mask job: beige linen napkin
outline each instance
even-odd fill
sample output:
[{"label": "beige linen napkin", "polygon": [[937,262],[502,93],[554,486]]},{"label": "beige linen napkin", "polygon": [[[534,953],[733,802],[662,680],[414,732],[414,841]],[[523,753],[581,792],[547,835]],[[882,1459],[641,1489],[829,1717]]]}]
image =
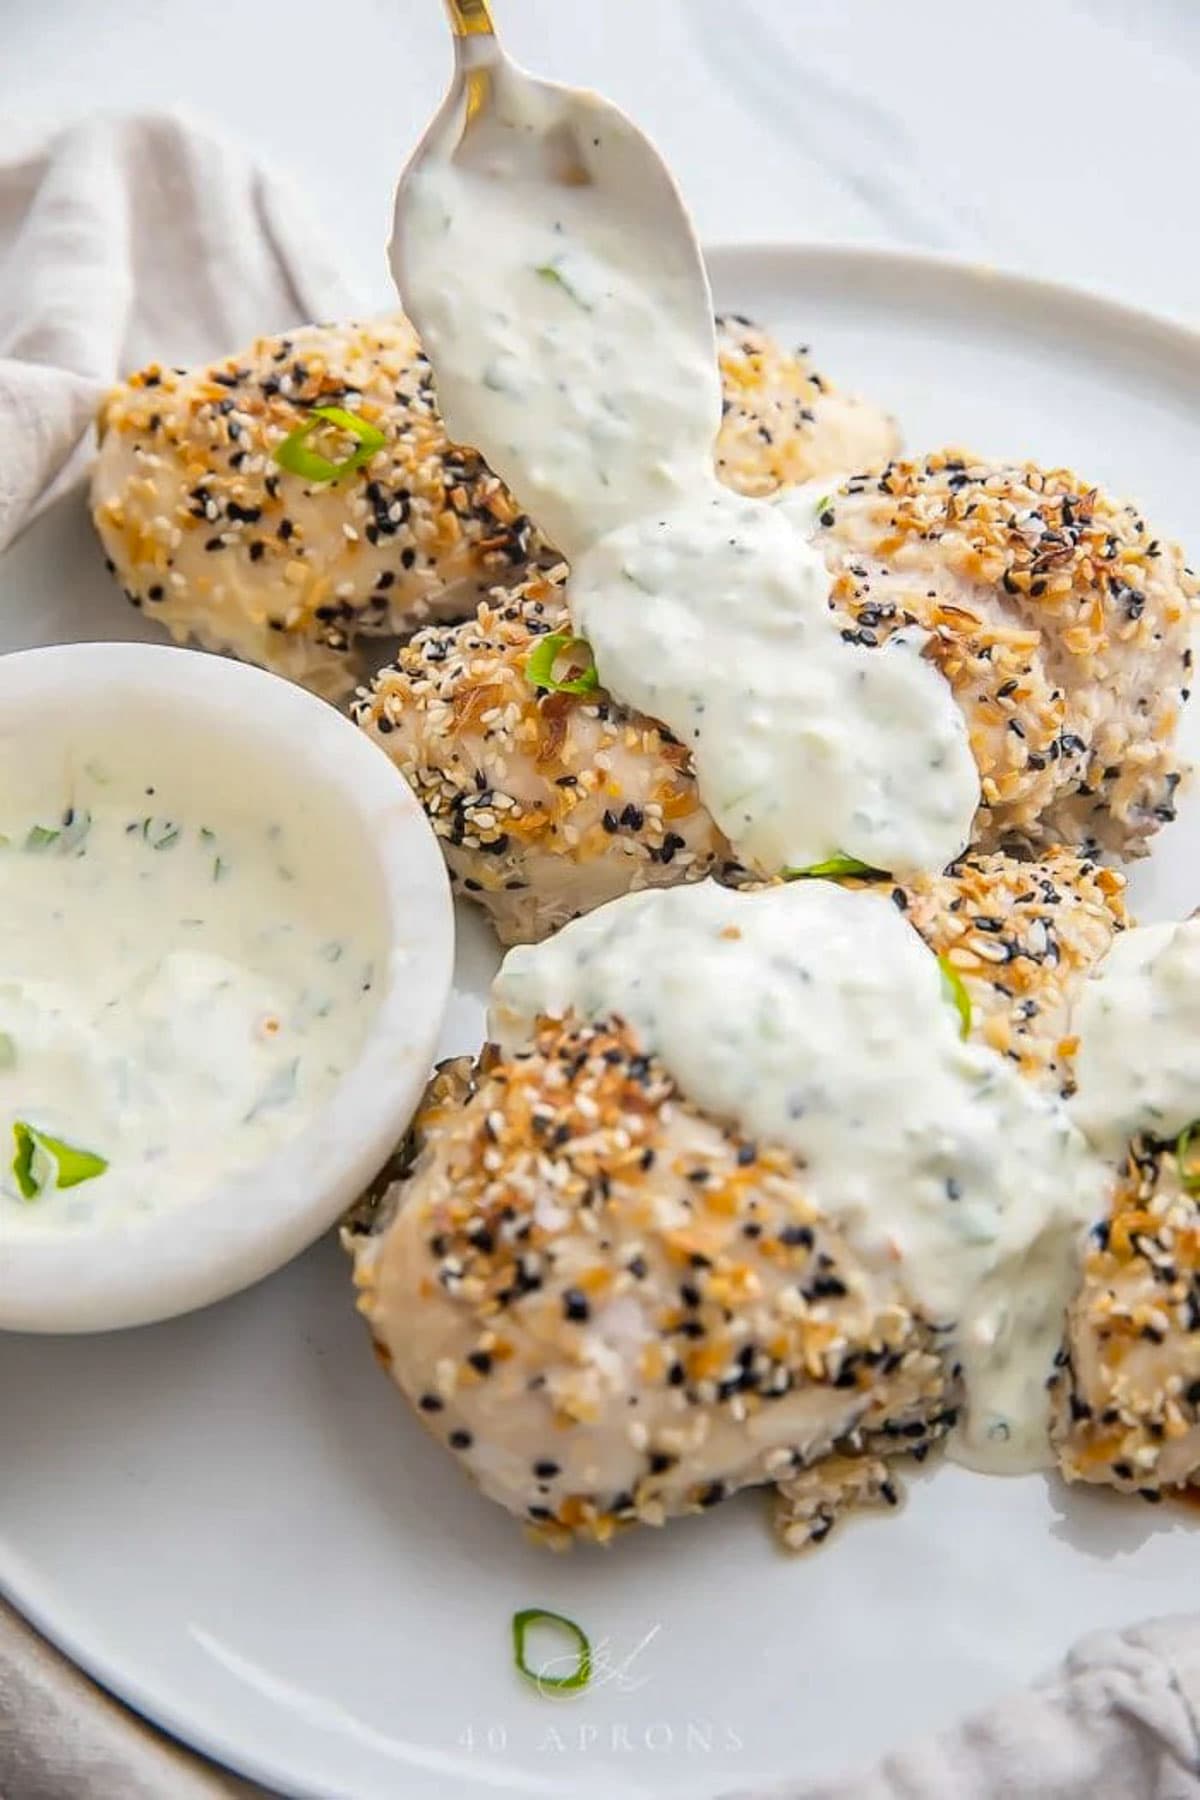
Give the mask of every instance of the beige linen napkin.
[{"label": "beige linen napkin", "polygon": [[266,1791],[239,1781],[195,1757],[132,1717],[39,1638],[0,1600],[0,1797],[4,1800],[225,1800],[225,1796],[263,1796]]},{"label": "beige linen napkin", "polygon": [[285,186],[264,174],[240,149],[168,113],[129,117],[100,117],[48,134],[0,122],[0,549],[81,465],[99,397],[116,378],[151,360],[184,365],[229,353],[260,334],[315,320],[352,316],[358,309],[321,239]]},{"label": "beige linen napkin", "polygon": [[[0,124],[0,549],[80,464],[98,398],[112,379],[147,360],[185,364],[230,351],[262,332],[358,311],[321,242],[281,186],[230,145],[169,115],[95,120],[40,138]],[[831,1784],[776,1790],[791,1800],[1088,1800],[1200,1800],[1200,1618],[1168,1621],[1086,1639],[1053,1680],[1001,1704],[957,1729],[889,1758],[871,1774]],[[185,1752],[127,1713],[47,1646],[0,1601],[0,1800],[194,1800],[258,1792]]]},{"label": "beige linen napkin", "polygon": [[1061,1668],[1037,1686],[1014,1695],[954,1728],[892,1755],[866,1774],[814,1785],[779,1787],[726,1800],[1200,1800],[1200,1615],[1167,1618],[1122,1631],[1093,1632],[1074,1648]]}]

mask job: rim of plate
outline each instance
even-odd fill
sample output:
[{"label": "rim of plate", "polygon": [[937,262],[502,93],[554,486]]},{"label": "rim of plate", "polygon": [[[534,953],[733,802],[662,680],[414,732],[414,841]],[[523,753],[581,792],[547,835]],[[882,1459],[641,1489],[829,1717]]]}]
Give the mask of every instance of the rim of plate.
[{"label": "rim of plate", "polygon": [[[847,243],[780,239],[772,241],[722,242],[704,247],[706,267],[714,284],[730,285],[756,267],[771,281],[802,283],[806,268],[831,274],[843,270],[845,278],[933,280],[949,284],[960,294],[986,286],[1027,303],[1043,302],[1061,316],[1085,314],[1115,332],[1154,342],[1193,362],[1200,376],[1200,331],[1149,309],[1058,280],[979,263],[952,253]],[[278,1765],[225,1734],[221,1721],[195,1713],[128,1676],[102,1645],[90,1640],[87,1625],[43,1594],[35,1572],[22,1568],[0,1539],[0,1592],[50,1641],[125,1705],[180,1741],[228,1769],[271,1786],[291,1778]],[[472,1792],[487,1792],[490,1786],[482,1776]]]},{"label": "rim of plate", "polygon": [[850,274],[872,272],[890,277],[902,270],[913,276],[942,276],[965,287],[1021,294],[1028,302],[1040,299],[1061,312],[1077,316],[1081,309],[1114,327],[1160,342],[1163,346],[1200,359],[1200,327],[1111,295],[1050,277],[1023,273],[1002,264],[986,263],[953,253],[831,240],[811,242],[781,239],[777,240],[725,241],[704,247],[704,261],[712,281],[725,277],[726,269],[756,262],[783,278],[799,264],[812,263],[834,268],[840,261]]}]

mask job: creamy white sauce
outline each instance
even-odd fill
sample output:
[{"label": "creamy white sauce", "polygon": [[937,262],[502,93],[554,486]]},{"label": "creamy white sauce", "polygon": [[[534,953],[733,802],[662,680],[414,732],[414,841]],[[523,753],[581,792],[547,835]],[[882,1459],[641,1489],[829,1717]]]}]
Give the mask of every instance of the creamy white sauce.
[{"label": "creamy white sauce", "polygon": [[606,530],[687,494],[709,473],[722,408],[708,284],[690,233],[670,230],[679,206],[668,179],[631,123],[594,98],[550,89],[503,65],[486,71],[493,89],[488,112],[471,125],[462,155],[428,163],[407,190],[393,251],[407,306],[435,369],[440,406],[453,439],[477,446],[555,543],[571,558]]},{"label": "creamy white sauce", "polygon": [[1099,967],[1082,988],[1074,1010],[1073,1027],[1080,1041],[1075,1061],[1076,1093],[1070,1103],[1075,1121],[1102,1153],[1116,1160],[1123,1157],[1129,1138],[1140,1132],[1171,1139],[1200,1115],[1200,919],[1133,929],[1117,937]]},{"label": "creamy white sauce", "polygon": [[[115,1225],[202,1194],[223,1177],[259,1164],[293,1135],[333,1088],[357,1051],[372,1014],[379,944],[369,907],[364,925],[314,843],[271,814],[219,803],[201,813],[163,809],[154,782],[116,791],[100,764],[65,783],[57,805],[23,816],[10,801],[3,807],[0,885],[0,1244],[6,1236]],[[73,1186],[58,1186],[52,1157],[35,1196],[23,1195],[14,1165],[17,1124],[101,1159],[108,1167]]]},{"label": "creamy white sauce", "polygon": [[966,847],[980,787],[962,716],[942,675],[922,660],[916,635],[875,652],[844,643],[827,607],[830,580],[793,509],[734,499],[715,482],[711,452],[721,412],[709,292],[687,217],[656,157],[627,120],[592,98],[548,89],[510,68],[490,68],[491,101],[460,138],[461,119],[407,184],[392,251],[405,302],[429,351],[451,435],[477,447],[576,566],[566,595],[576,629],[591,640],[601,681],[619,699],[662,720],[696,753],[700,792],[744,862],[767,873],[845,853],[899,872],[942,868]]},{"label": "creamy white sauce", "polygon": [[910,1297],[947,1336],[964,1376],[967,1415],[953,1439],[953,1454],[974,1467],[1014,1470],[1047,1464],[1048,1379],[1062,1339],[1065,1307],[1078,1279],[1082,1236],[1104,1207],[1110,1178],[1056,1098],[1039,1090],[992,1050],[963,1040],[936,960],[888,898],[813,881],[756,892],[733,892],[709,883],[629,895],[564,928],[546,944],[510,950],[493,987],[492,1032],[510,1049],[525,1042],[535,1016],[624,1017],[694,1102],[757,1138],[789,1148],[805,1166],[813,1199],[866,1260],[893,1268]]},{"label": "creamy white sauce", "polygon": [[706,477],[697,496],[672,513],[653,515],[603,537],[575,566],[570,589],[575,627],[591,644],[600,672],[619,668],[622,699],[667,724],[691,752],[701,793],[715,821],[748,865],[764,871],[809,867],[838,852],[900,874],[941,867],[962,850],[978,798],[978,779],[962,714],[946,698],[945,680],[921,655],[924,632],[899,631],[879,650],[844,643],[829,605],[827,567],[781,508],[734,495]]}]

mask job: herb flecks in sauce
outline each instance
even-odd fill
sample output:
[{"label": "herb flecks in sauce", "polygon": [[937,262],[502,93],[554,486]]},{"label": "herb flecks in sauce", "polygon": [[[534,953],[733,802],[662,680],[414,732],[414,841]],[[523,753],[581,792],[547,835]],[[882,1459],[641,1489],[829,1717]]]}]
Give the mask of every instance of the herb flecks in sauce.
[{"label": "herb flecks in sauce", "polygon": [[[256,1167],[298,1130],[352,1060],[374,1006],[360,973],[380,947],[349,892],[300,834],[262,816],[193,819],[172,803],[167,783],[118,782],[105,771],[105,781],[81,771],[83,798],[36,809],[34,823],[7,820],[13,847],[0,856],[0,909],[7,927],[0,951],[0,1126],[14,1132],[15,1154],[0,1178],[0,1234],[80,1229],[184,1203],[236,1170]],[[132,797],[145,795],[164,810],[146,815]],[[281,854],[293,880],[276,879]]]}]

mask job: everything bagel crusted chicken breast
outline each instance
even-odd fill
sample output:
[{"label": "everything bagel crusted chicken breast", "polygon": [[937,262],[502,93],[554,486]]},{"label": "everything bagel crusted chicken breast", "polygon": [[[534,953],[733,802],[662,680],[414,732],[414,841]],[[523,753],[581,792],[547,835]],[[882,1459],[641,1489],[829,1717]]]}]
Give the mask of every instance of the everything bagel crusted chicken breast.
[{"label": "everything bagel crusted chicken breast", "polygon": [[440,838],[455,888],[485,907],[504,943],[540,940],[566,921],[632,889],[700,878],[731,862],[730,850],[700,800],[688,752],[664,727],[615,703],[606,693],[540,693],[530,685],[525,667],[540,638],[569,629],[559,570],[484,601],[471,621],[420,631],[358,701],[354,717],[384,748],[413,787]]},{"label": "everything bagel crusted chicken breast", "polygon": [[743,314],[724,314],[717,317],[718,350],[723,390],[723,415],[716,453],[716,471],[725,485],[754,498],[832,474],[881,468],[899,449],[899,433],[895,421],[867,402],[840,391],[812,365],[807,345],[789,353]]},{"label": "everything bagel crusted chicken breast", "polygon": [[[831,570],[833,606],[849,639],[877,648],[901,625],[919,625],[966,718],[984,796],[972,832],[977,849],[1072,844],[1085,853],[1137,854],[1173,810],[1182,767],[1172,740],[1188,690],[1197,583],[1176,549],[1152,538],[1140,517],[1060,472],[988,468],[947,453],[846,483],[817,513],[807,493],[782,500],[805,519]],[[623,891],[702,877],[735,866],[734,853],[703,805],[688,752],[662,727],[601,691],[546,694],[530,684],[525,668],[540,636],[571,630],[559,571],[487,600],[471,622],[422,632],[378,678],[357,713],[414,785],[444,843],[456,884],[486,908],[503,942],[535,940]]]},{"label": "everything bagel crusted chicken breast", "polygon": [[[527,516],[475,451],[450,444],[436,405],[432,372],[409,323],[398,315],[363,324],[313,326],[258,340],[246,351],[189,372],[150,365],[111,392],[102,409],[91,510],[109,562],[130,600],[175,636],[261,664],[336,699],[349,694],[361,672],[352,653],[357,641],[379,636],[404,637],[429,617],[463,617],[487,588],[524,576],[555,558]],[[720,331],[727,409],[716,451],[721,478],[732,488],[756,493],[838,468],[879,466],[895,448],[895,427],[872,407],[837,394],[801,355],[790,356],[754,327],[739,322],[736,339]],[[336,481],[281,469],[274,455],[287,436],[314,423],[314,407],[337,407],[383,437],[369,456],[354,433],[326,419],[305,443],[329,463],[352,463]]]},{"label": "everything bagel crusted chicken breast", "polygon": [[969,856],[942,875],[921,878],[893,894],[924,941],[961,979],[971,1004],[971,1035],[1016,1063],[1023,1074],[1068,1095],[1073,1086],[1072,1060],[1077,1044],[1072,1032],[1072,1013],[1081,985],[1128,923],[1124,900],[1125,877],[1069,849],[1055,848],[1030,861],[999,853]]},{"label": "everything bagel crusted chicken breast", "polygon": [[926,1447],[953,1419],[951,1392],[931,1328],[913,1315],[893,1277],[860,1267],[837,1232],[816,1215],[792,1158],[746,1140],[694,1108],[620,1023],[590,1024],[542,1021],[528,1053],[454,1065],[437,1078],[417,1122],[409,1167],[347,1233],[359,1299],[381,1359],[431,1432],[455,1454],[483,1491],[557,1546],[577,1536],[605,1541],[621,1526],[709,1508],[744,1486],[785,1480],[835,1450],[842,1460],[826,1485],[805,1483],[794,1510],[781,1498],[780,1530],[793,1545],[826,1535],[843,1498],[896,1500],[877,1447]]},{"label": "everything bagel crusted chicken breast", "polygon": [[[450,446],[436,408],[431,370],[407,321],[398,316],[360,325],[316,326],[257,340],[246,352],[189,372],[149,366],[112,392],[100,413],[101,444],[92,484],[92,513],[107,556],[130,600],[175,636],[264,665],[335,699],[351,691],[357,677],[349,649],[360,634],[402,635],[431,613],[468,611],[481,591],[548,554],[531,523],[475,452]],[[340,408],[383,436],[381,447],[338,480],[317,480],[279,466],[274,454],[289,435],[313,421],[316,406]],[[329,421],[307,443],[331,463],[354,458],[358,440]]]},{"label": "everything bagel crusted chicken breast", "polygon": [[1109,1217],[1095,1227],[1080,1290],[1070,1310],[1066,1350],[1054,1391],[1056,1451],[1067,1480],[1101,1483],[1157,1501],[1165,1491],[1194,1483],[1200,1475],[1200,1194],[1184,1180],[1175,1147],[1140,1138],[1134,1141]]},{"label": "everything bagel crusted chicken breast", "polygon": [[1124,858],[1141,855],[1158,826],[1172,818],[1183,766],[1174,745],[1175,729],[1191,684],[1191,634],[1200,587],[1178,548],[1155,535],[1135,506],[1119,502],[1068,470],[986,463],[959,451],[942,451],[918,461],[893,462],[876,477],[857,477],[838,490],[820,516],[817,539],[834,576],[833,606],[849,618],[857,642],[878,645],[900,626],[917,624],[932,633],[928,652],[950,682],[968,723],[983,790],[972,839],[978,846],[1067,844]]},{"label": "everything bagel crusted chicken breast", "polygon": [[[940,1362],[938,1333],[916,1315],[892,1272],[868,1269],[812,1205],[793,1157],[746,1139],[692,1105],[623,1024],[542,1021],[528,1052],[449,1064],[433,1082],[399,1170],[357,1211],[347,1235],[363,1310],[382,1360],[429,1427],[491,1496],[556,1543],[709,1506],[744,1485],[771,1484],[776,1530],[791,1548],[821,1540],[848,1506],[897,1502],[896,1456],[924,1453],[948,1425],[956,1400],[954,1373]],[[1033,864],[986,856],[891,896],[937,955],[953,951],[972,1000],[972,1036],[1017,1059],[1028,1078],[1061,1085],[1065,1022],[1075,988],[1124,923],[1121,877],[1063,850]]]}]

